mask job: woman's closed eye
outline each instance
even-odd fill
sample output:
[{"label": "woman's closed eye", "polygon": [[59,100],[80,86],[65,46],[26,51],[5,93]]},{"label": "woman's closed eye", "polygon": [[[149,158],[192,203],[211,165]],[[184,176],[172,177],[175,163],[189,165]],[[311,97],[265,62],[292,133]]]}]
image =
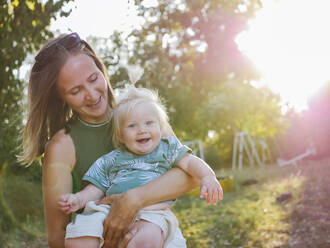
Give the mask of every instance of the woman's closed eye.
[{"label": "woman's closed eye", "polygon": [[89,82],[94,82],[98,79],[98,75],[99,74],[96,73],[92,74],[89,78]]},{"label": "woman's closed eye", "polygon": [[96,75],[92,77],[91,82],[95,82],[98,78],[98,76]]},{"label": "woman's closed eye", "polygon": [[78,87],[73,89],[70,91],[71,96],[72,95],[76,95],[80,92],[80,88]]},{"label": "woman's closed eye", "polygon": [[136,124],[130,124],[129,123],[128,128],[135,128],[136,126]]}]

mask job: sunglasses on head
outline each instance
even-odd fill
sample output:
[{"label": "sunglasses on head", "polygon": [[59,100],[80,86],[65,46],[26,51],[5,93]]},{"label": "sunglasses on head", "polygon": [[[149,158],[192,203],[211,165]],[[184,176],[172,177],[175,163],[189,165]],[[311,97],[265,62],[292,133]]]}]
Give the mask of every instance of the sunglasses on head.
[{"label": "sunglasses on head", "polygon": [[39,70],[42,65],[46,64],[49,60],[56,52],[58,48],[63,48],[67,50],[68,51],[75,47],[80,43],[83,43],[87,48],[91,50],[90,46],[83,40],[82,40],[76,32],[66,35],[53,44],[46,48],[38,54],[35,58],[36,63],[38,66]]}]

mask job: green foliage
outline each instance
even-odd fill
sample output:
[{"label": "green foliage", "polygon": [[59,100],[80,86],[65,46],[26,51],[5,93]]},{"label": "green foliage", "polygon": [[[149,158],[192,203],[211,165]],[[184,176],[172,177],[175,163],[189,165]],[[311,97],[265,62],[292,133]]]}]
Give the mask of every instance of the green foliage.
[{"label": "green foliage", "polygon": [[165,0],[159,2],[158,7],[146,9],[140,6],[141,15],[146,16],[146,22],[143,26],[141,31],[137,30],[132,35],[135,41],[134,55],[129,62],[141,64],[146,71],[145,76],[142,80],[145,85],[150,85],[158,89],[168,101],[170,116],[176,133],[185,139],[205,138],[208,132],[204,125],[201,121],[197,111],[200,105],[207,101],[210,93],[220,84],[227,80],[229,75],[235,75],[236,78],[243,79],[255,78],[257,76],[252,65],[239,51],[235,42],[236,35],[244,29],[247,21],[260,6],[259,1],[252,1],[249,9],[244,14],[237,11],[240,4],[244,4],[243,0],[229,4],[225,1],[183,1],[183,3],[175,3]]},{"label": "green foliage", "polygon": [[221,160],[218,150],[214,148],[213,144],[212,146],[204,146],[204,150],[205,162],[213,168],[213,170],[218,170],[224,167],[221,161]]},{"label": "green foliage", "polygon": [[206,139],[207,146],[212,146],[217,149],[220,156],[223,160],[227,161],[231,159],[233,140],[236,132],[240,131],[244,131],[248,133],[253,137],[266,140],[271,146],[271,139],[285,127],[286,122],[282,115],[279,105],[280,100],[279,96],[273,93],[268,88],[263,88],[257,89],[246,82],[242,83],[235,81],[227,81],[209,93],[208,100],[199,108],[198,113],[199,119],[205,126],[209,130],[213,130],[214,136]]},{"label": "green foliage", "polygon": [[[261,6],[261,2],[257,0],[245,1],[206,1],[200,0],[175,2],[167,0],[158,1],[158,6],[147,8],[140,4],[137,7],[145,22],[141,29],[135,30],[126,40],[131,42],[129,46],[119,38],[120,34],[116,33],[112,38],[113,44],[111,51],[112,56],[105,57],[106,63],[113,66],[111,81],[116,88],[118,82],[128,79],[125,70],[118,65],[121,54],[126,54],[129,63],[139,65],[144,68],[144,74],[138,84],[147,87],[156,88],[166,101],[172,126],[176,134],[183,140],[190,140],[201,139],[209,147],[213,145],[222,161],[229,161],[231,157],[231,152],[234,135],[237,131],[245,131],[256,137],[269,140],[284,127],[279,104],[279,97],[266,88],[258,89],[252,86],[249,82],[258,78],[258,74],[252,64],[239,50],[235,41],[236,35],[246,29],[248,21]],[[211,130],[214,135],[213,139],[208,136]]]},{"label": "green foliage", "polygon": [[[28,169],[18,165],[17,166],[13,165],[9,166],[3,165],[0,171],[0,204],[1,208],[0,217],[0,229],[2,234],[0,238],[1,244],[5,247],[26,247],[23,243],[27,241],[31,243],[35,240],[36,245],[32,247],[45,247],[45,240],[43,214],[43,205],[41,189],[41,166],[31,166]],[[42,241],[43,245],[37,246]]]},{"label": "green foliage", "polygon": [[33,236],[44,236],[43,231],[43,225],[39,226],[38,230],[33,230],[37,227],[35,225],[32,229],[28,227],[29,223],[34,223],[37,219],[37,223],[43,216],[42,211],[40,211],[43,207],[41,197],[41,166],[34,166],[27,169],[21,166],[12,166],[9,167],[5,166],[2,167],[0,177],[0,183],[1,205],[5,211],[1,215],[8,219],[5,226],[4,224],[1,229],[6,229],[11,226],[15,226],[17,227],[26,233]]}]

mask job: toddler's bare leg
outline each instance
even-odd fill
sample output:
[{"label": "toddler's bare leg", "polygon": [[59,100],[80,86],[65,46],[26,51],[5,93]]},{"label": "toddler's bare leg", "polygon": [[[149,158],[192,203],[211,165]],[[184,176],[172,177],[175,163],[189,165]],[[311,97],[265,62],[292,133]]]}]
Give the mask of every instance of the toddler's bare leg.
[{"label": "toddler's bare leg", "polygon": [[139,225],[138,230],[136,234],[129,243],[128,242],[127,248],[162,248],[164,244],[164,235],[160,227],[157,225],[147,221],[141,220],[140,220],[133,225]]},{"label": "toddler's bare leg", "polygon": [[85,237],[73,238],[69,238],[65,240],[65,248],[98,248],[100,243],[99,238],[95,237],[87,236],[83,236]]}]

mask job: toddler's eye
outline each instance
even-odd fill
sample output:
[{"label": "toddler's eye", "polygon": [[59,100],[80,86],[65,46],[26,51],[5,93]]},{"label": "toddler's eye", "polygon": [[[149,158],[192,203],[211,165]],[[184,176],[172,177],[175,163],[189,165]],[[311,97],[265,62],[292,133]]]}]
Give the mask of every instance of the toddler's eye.
[{"label": "toddler's eye", "polygon": [[128,125],[129,128],[133,128],[137,125],[133,124]]},{"label": "toddler's eye", "polygon": [[147,120],[146,125],[150,125],[154,123],[154,121],[148,121]]}]

